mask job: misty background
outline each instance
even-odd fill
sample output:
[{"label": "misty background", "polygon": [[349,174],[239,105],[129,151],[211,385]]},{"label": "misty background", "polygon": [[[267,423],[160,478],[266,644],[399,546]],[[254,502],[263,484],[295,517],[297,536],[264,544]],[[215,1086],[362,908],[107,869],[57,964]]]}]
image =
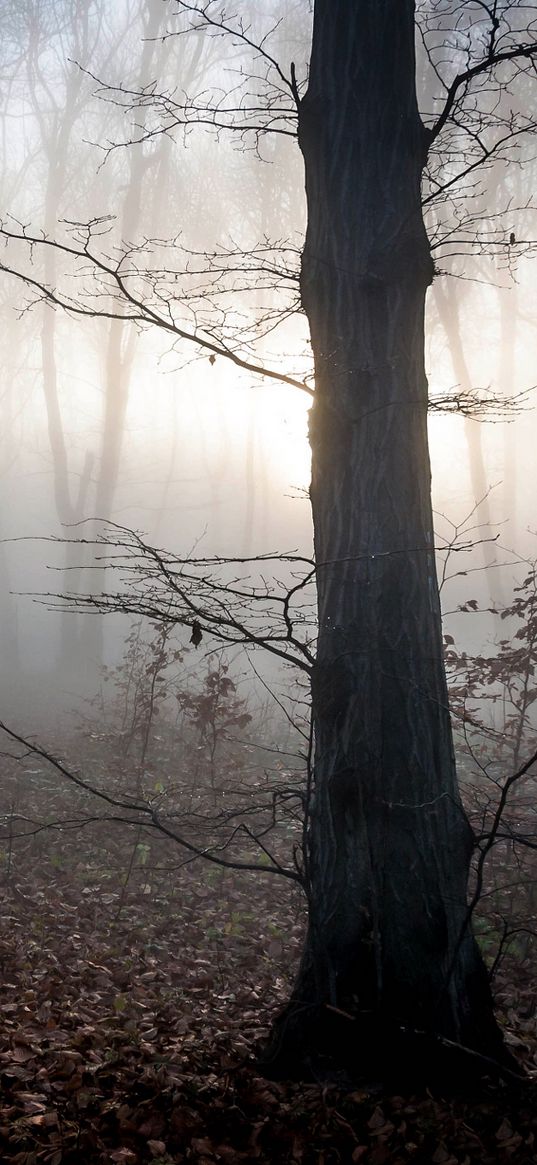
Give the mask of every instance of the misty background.
[{"label": "misty background", "polygon": [[[106,587],[106,576],[88,566],[88,550],[46,539],[94,535],[93,518],[141,531],[148,542],[180,556],[250,556],[291,552],[312,556],[309,502],[308,393],[249,372],[154,328],[108,319],[82,319],[46,304],[29,284],[3,272],[0,283],[1,327],[0,691],[4,716],[29,730],[64,722],[104,691],[103,682],[124,659],[139,621],[124,615],[61,613],[31,595]],[[232,94],[243,102],[242,77],[257,102],[266,92],[263,64],[253,64],[245,43],[189,29],[189,16],[158,0],[6,0],[2,7],[2,161],[0,199],[4,227],[79,245],[90,219],[96,244],[111,257],[128,248],[141,291],[189,332],[199,328],[251,362],[299,379],[313,376],[305,320],[298,310],[298,268],[305,223],[302,159],[292,133],[238,132]],[[432,401],[451,399],[430,417],[432,472],[439,547],[455,538],[475,548],[452,556],[442,596],[447,630],[465,651],[492,651],[500,630],[497,617],[456,611],[469,599],[500,609],[537,555],[535,507],[537,419],[534,402],[537,301],[533,251],[535,162],[527,145],[510,168],[491,161],[476,210],[448,200],[425,209],[438,276],[428,296],[427,365]],[[237,7],[254,43],[271,31],[270,53],[305,80],[312,19],[307,0],[241,0]],[[241,697],[277,730],[302,700],[286,667],[251,665],[248,654],[235,648],[225,656]],[[94,278],[56,249],[31,250],[4,241],[4,263],[82,298],[105,297]],[[178,627],[175,639],[182,689],[193,692],[214,664],[213,644],[190,645],[190,627]],[[421,107],[425,120],[435,109],[434,77],[420,49]],[[174,105],[186,92],[196,100],[189,125],[175,125]],[[224,110],[219,130],[205,123],[216,92]],[[459,394],[472,391],[480,420],[463,415]],[[146,627],[136,630],[149,643],[154,632]]]}]

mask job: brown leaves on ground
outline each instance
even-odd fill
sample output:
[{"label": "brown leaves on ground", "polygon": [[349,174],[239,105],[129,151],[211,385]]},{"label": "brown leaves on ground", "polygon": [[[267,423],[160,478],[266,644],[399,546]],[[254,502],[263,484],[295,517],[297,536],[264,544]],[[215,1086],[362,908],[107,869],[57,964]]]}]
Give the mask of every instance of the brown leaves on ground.
[{"label": "brown leaves on ground", "polygon": [[[5,888],[0,901],[0,1160],[26,1165],[105,1165],[168,1165],[185,1162],[201,1165],[274,1162],[280,1165],[385,1165],[463,1165],[537,1162],[537,1116],[530,1090],[485,1089],[478,1098],[383,1096],[373,1084],[347,1091],[315,1085],[266,1082],[254,1070],[255,1049],[277,1007],[286,999],[301,935],[301,908],[291,890],[271,879],[252,881],[224,875],[210,881],[203,866],[147,889],[147,883],[118,892],[98,885],[63,885],[62,878],[36,873]],[[510,1037],[530,1067],[535,1065],[535,1019],[528,988],[503,987]]]}]

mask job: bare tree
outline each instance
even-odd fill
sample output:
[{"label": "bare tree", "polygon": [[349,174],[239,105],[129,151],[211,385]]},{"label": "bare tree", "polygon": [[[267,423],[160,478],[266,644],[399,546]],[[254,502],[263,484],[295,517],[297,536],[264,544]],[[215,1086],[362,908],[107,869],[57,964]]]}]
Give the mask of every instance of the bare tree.
[{"label": "bare tree", "polygon": [[[421,1033],[441,1037],[499,1059],[503,1056],[480,955],[467,923],[465,896],[472,837],[458,795],[442,654],[441,623],[435,567],[426,426],[427,388],[423,362],[423,321],[426,292],[434,272],[422,215],[421,177],[431,146],[438,142],[453,110],[465,131],[465,97],[481,74],[491,75],[499,51],[500,26],[493,25],[485,57],[464,67],[449,84],[442,110],[427,129],[415,101],[414,3],[353,4],[316,1],[308,90],[299,103],[299,141],[305,159],[308,223],[301,278],[302,300],[309,319],[315,362],[316,388],[310,426],[313,510],[320,632],[312,684],[315,734],[315,798],[311,814],[308,868],[311,889],[308,937],[291,1005],[276,1029],[270,1051],[276,1060],[305,1062],[319,1052],[331,1057],[344,1033],[331,1008],[356,1017],[356,1036],[347,1030],[349,1060],[361,1059],[357,1040],[369,1050],[377,1039],[393,1049],[412,1031],[419,1057]],[[537,48],[506,47],[508,58],[529,57]],[[449,180],[432,178],[445,192]]]},{"label": "bare tree", "polygon": [[[420,7],[422,39],[439,85],[434,108],[420,116],[416,97],[415,6],[412,0],[316,0],[308,86],[298,80],[296,66],[282,67],[264,39],[256,42],[244,21],[227,19],[219,3],[180,3],[176,7],[196,34],[227,35],[243,50],[249,48],[268,85],[265,103],[248,98],[249,90],[200,99],[120,86],[109,96],[120,104],[160,111],[164,123],[142,130],[136,141],[196,124],[260,141],[268,132],[297,137],[305,161],[308,222],[300,276],[301,301],[310,325],[316,384],[297,359],[297,372],[262,365],[252,341],[204,310],[193,328],[183,322],[188,290],[172,295],[174,259],[154,266],[134,245],[107,251],[100,222],[74,228],[72,241],[51,240],[17,227],[2,230],[9,247],[54,248],[79,277],[74,293],[66,283],[52,286],[26,269],[22,276],[31,291],[76,315],[95,315],[155,326],[211,356],[224,356],[242,369],[284,382],[313,396],[310,430],[319,634],[315,661],[288,625],[283,645],[272,635],[262,634],[263,645],[311,670],[314,736],[313,796],[307,822],[304,874],[309,904],[309,929],[293,997],[274,1031],[266,1056],[269,1071],[316,1075],[331,1065],[387,1067],[387,1061],[431,1065],[451,1048],[469,1062],[500,1066],[509,1060],[494,1019],[488,980],[472,933],[465,893],[473,839],[458,793],[446,689],[431,513],[423,326],[425,299],[437,261],[455,247],[467,253],[516,245],[499,231],[485,239],[468,204],[477,172],[507,160],[535,123],[516,102],[520,73],[533,71],[537,47],[528,5],[434,0]],[[226,610],[224,618],[233,642],[243,635],[240,615]],[[257,274],[275,266],[275,256],[262,251],[253,257]],[[437,232],[428,239],[423,215],[434,202]],[[4,271],[21,272],[7,260]]]}]

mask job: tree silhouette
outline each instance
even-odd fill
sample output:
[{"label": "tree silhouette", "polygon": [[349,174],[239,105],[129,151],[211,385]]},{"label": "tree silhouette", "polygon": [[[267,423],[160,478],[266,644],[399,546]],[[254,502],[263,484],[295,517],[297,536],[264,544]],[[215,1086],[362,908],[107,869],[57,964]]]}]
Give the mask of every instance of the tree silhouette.
[{"label": "tree silhouette", "polygon": [[[173,278],[173,264],[154,266],[132,242],[120,252],[107,251],[102,222],[71,226],[70,240],[47,239],[15,224],[2,227],[7,246],[28,246],[34,255],[53,246],[72,273],[85,261],[78,283],[51,286],[37,273],[5,261],[4,270],[23,278],[32,292],[76,315],[96,315],[159,328],[247,371],[277,379],[311,395],[312,503],[318,607],[318,648],[311,672],[314,739],[313,794],[308,813],[304,866],[310,923],[293,998],[277,1023],[265,1054],[267,1072],[317,1077],[335,1066],[355,1070],[433,1062],[454,1051],[465,1062],[500,1066],[510,1061],[495,1022],[487,978],[471,929],[466,893],[472,838],[457,786],[443,659],[440,610],[434,553],[427,429],[428,392],[424,366],[424,313],[427,290],[444,252],[458,245],[466,254],[492,245],[473,228],[468,199],[478,170],[508,161],[534,122],[517,103],[517,79],[533,69],[537,48],[528,5],[434,0],[419,6],[419,31],[439,87],[435,108],[423,119],[416,99],[415,0],[315,0],[309,80],[302,84],[240,20],[228,21],[219,3],[180,3],[175,10],[209,35],[228,35],[262,64],[268,89],[264,104],[233,93],[215,106],[212,100],[116,87],[106,97],[130,108],[151,107],[162,115],[162,124],[130,140],[197,124],[261,141],[264,133],[297,134],[306,167],[307,230],[300,271],[301,303],[309,321],[315,377],[264,366],[238,337],[205,321],[185,327],[177,299],[164,299],[163,286]],[[290,635],[271,651],[294,654],[309,671],[309,648]],[[254,257],[255,273],[283,275],[263,248]],[[527,245],[509,230],[491,240],[496,251]],[[435,234],[428,238],[423,211],[436,206]],[[241,621],[233,615],[230,632],[240,635]],[[222,262],[220,255],[206,261],[214,272]],[[251,270],[252,257],[242,257],[242,271]]]}]

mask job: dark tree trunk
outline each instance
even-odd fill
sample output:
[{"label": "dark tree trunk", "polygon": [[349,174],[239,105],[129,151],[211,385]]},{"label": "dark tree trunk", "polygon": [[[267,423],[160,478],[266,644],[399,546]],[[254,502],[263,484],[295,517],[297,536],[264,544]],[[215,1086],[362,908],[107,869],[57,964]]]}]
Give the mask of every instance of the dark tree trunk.
[{"label": "dark tree trunk", "polygon": [[313,686],[315,742],[314,792],[309,825],[309,931],[291,1004],[276,1025],[266,1058],[276,1072],[319,1072],[328,1063],[385,1067],[397,1042],[413,1035],[422,1049],[438,1047],[438,1035],[498,1058],[503,1048],[493,1017],[486,973],[466,921],[466,888],[472,838],[458,795],[442,652],[441,621],[434,557],[427,428],[427,386],[424,368],[424,304],[433,269],[420,209],[420,182],[427,144],[415,97],[414,6],[412,0],[316,0],[309,87],[300,108],[299,139],[305,161],[308,225],[302,268],[302,299],[310,324],[316,371],[316,394],[311,416],[312,476],[311,493],[318,569],[319,639]]}]

